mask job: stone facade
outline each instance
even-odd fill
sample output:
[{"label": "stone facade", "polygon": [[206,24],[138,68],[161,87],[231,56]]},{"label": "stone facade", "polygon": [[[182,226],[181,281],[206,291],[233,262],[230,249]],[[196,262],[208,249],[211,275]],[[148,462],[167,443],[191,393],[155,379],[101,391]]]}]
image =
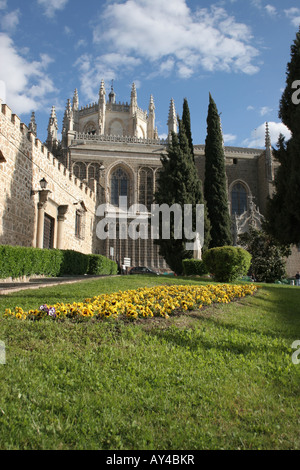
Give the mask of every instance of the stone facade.
[{"label": "stone facade", "polygon": [[[1,155],[0,172],[1,193],[0,198],[0,243],[5,244],[41,247],[68,248],[87,253],[94,251],[95,240],[94,233],[96,202],[96,193],[88,186],[73,175],[61,164],[35,136],[5,104],[0,104],[1,108],[0,117],[0,151]],[[78,226],[75,234],[75,225],[76,215],[81,217],[81,230],[85,229],[85,237],[81,234]],[[39,182],[44,179],[48,182],[46,189],[42,189]],[[44,230],[48,226],[48,240],[44,239]]]},{"label": "stone facade", "polygon": [[[144,207],[144,217],[148,216],[156,187],[161,155],[166,151],[168,140],[159,140],[155,123],[155,100],[150,96],[148,111],[138,108],[136,87],[132,86],[130,103],[117,103],[113,85],[107,101],[104,81],[100,86],[98,102],[79,108],[79,97],[76,89],[72,101],[68,99],[63,122],[61,143],[58,142],[58,125],[54,106],[50,115],[46,145],[36,137],[36,126],[34,112],[27,128],[16,115],[12,114],[8,106],[0,103],[0,182],[2,190],[0,196],[0,244],[61,248],[68,248],[87,253],[100,253],[124,263],[124,258],[130,258],[131,266],[145,265],[165,269],[166,265],[158,252],[158,248],[149,237],[140,237],[135,241],[126,235],[132,217],[126,211],[132,205],[141,203]],[[231,147],[224,147],[228,188],[229,209],[232,216],[232,228],[234,240],[251,224],[259,227],[266,207],[267,197],[272,194],[275,167],[268,130],[266,126],[266,150]],[[118,220],[116,237],[103,239],[97,235],[98,224],[113,209],[117,211]],[[196,165],[200,179],[204,182],[205,150],[204,145],[195,145],[194,152]],[[177,130],[175,103],[171,100],[167,121],[168,135]],[[295,248],[287,264],[289,275],[293,275],[300,267],[300,252]],[[127,208],[119,208],[119,196],[127,196]],[[46,189],[42,187],[44,178],[48,182]],[[102,213],[98,208],[105,204],[105,209]]]}]

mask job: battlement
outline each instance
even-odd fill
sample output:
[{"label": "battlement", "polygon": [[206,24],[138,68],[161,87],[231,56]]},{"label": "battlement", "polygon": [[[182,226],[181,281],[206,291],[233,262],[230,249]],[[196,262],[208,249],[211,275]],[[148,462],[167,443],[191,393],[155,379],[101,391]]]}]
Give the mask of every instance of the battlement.
[{"label": "battlement", "polygon": [[[96,200],[95,192],[85,183],[79,180],[49,151],[45,144],[31,132],[16,114],[13,114],[11,109],[7,104],[3,104],[0,98],[0,120],[6,122],[8,125],[4,134],[8,140],[12,140],[21,141],[25,138],[31,145],[31,153],[30,151],[30,146],[27,153],[28,158],[38,167],[43,167],[45,173],[54,181],[58,181],[66,186],[71,183],[82,191],[82,193],[94,201]],[[54,168],[54,174],[51,173]],[[59,174],[55,174],[56,170]]]},{"label": "battlement", "polygon": [[130,109],[128,102],[124,103],[118,102],[120,103],[113,103],[107,102],[107,107],[105,108],[109,111],[121,112],[125,112],[129,113]]},{"label": "battlement", "polygon": [[105,142],[124,143],[145,145],[166,146],[168,145],[168,140],[162,139],[147,139],[130,136],[108,135],[104,135],[94,134],[96,135],[80,133],[75,133],[75,138],[71,141],[71,145],[77,145],[84,144],[88,142],[96,143],[95,145]]},{"label": "battlement", "polygon": [[94,102],[95,103],[91,103],[86,106],[82,107],[79,109],[79,113],[80,115],[84,115],[98,112],[98,103]]}]

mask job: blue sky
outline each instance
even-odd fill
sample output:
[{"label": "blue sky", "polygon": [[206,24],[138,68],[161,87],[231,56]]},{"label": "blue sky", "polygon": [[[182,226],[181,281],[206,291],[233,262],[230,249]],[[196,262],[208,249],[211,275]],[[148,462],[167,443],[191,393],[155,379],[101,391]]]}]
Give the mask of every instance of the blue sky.
[{"label": "blue sky", "polygon": [[252,147],[263,147],[265,121],[269,122],[272,144],[276,144],[279,131],[289,137],[289,132],[280,122],[278,116],[279,101],[284,87],[286,66],[290,58],[290,48],[300,24],[300,8],[297,0],[227,0],[212,2],[196,0],[86,0],[0,0],[0,95],[25,124],[29,124],[31,112],[35,110],[40,140],[45,141],[51,106],[55,104],[60,132],[67,99],[73,97],[74,89],[78,88],[80,107],[97,100],[101,78],[105,80],[107,95],[113,78],[117,101],[129,102],[132,82],[136,82],[139,107],[148,109],[150,94],[154,96],[156,120],[159,135],[163,137],[167,134],[167,123],[170,100],[174,98],[177,113],[181,116],[183,99],[187,98],[190,110],[194,144],[204,144],[206,135],[206,119],[210,91],[221,114],[225,145]]}]

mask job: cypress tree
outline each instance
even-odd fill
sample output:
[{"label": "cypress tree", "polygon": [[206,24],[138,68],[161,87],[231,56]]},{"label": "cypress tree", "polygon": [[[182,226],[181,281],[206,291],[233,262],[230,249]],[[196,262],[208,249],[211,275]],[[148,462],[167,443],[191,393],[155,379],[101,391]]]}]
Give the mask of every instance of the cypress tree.
[{"label": "cypress tree", "polygon": [[287,143],[282,135],[278,142],[278,148],[274,152],[274,156],[280,164],[275,177],[274,186],[274,194],[272,198],[268,200],[267,207],[265,229],[281,243],[300,244],[300,212],[299,208],[300,180],[300,104],[296,104],[299,100],[295,99],[299,93],[295,88],[295,82],[300,79],[300,27],[292,46],[291,47],[291,61],[287,64],[286,79],[286,86],[280,101],[279,116],[291,132],[291,138]]},{"label": "cypress tree", "polygon": [[205,172],[204,195],[207,204],[208,214],[211,226],[211,237],[210,248],[221,246],[232,245],[231,222],[229,213],[226,176],[225,167],[225,158],[220,119],[216,105],[210,93],[209,96],[209,103],[207,119],[207,135],[205,145]]},{"label": "cypress tree", "polygon": [[300,131],[300,108],[293,96],[296,98],[299,93],[295,92],[295,86],[294,82],[300,80],[300,26],[295,39],[291,47],[291,61],[287,64],[286,77],[286,86],[280,101],[279,116],[283,123],[288,127],[292,134],[297,134],[299,137]]},{"label": "cypress tree", "polygon": [[[159,174],[158,183],[158,190],[155,195],[155,202],[160,205],[165,203],[170,207],[174,204],[179,204],[182,209],[182,218],[184,213],[184,204],[191,204],[193,208],[193,225],[192,230],[195,231],[196,227],[196,204],[203,204],[204,202],[201,182],[198,177],[197,172],[190,150],[184,127],[179,119],[179,130],[178,134],[172,132],[172,139],[168,147],[166,156],[162,156],[161,160],[162,164],[162,169]],[[178,274],[183,274],[183,267],[182,263],[183,259],[192,258],[193,254],[192,250],[186,250],[186,243],[194,241],[186,239],[182,225],[182,239],[176,239],[174,237],[176,228],[174,224],[174,219],[170,218],[170,240],[162,239],[162,233],[156,242],[160,248],[160,254],[163,256],[170,268]],[[209,235],[209,223],[207,222],[204,226],[206,240]]]},{"label": "cypress tree", "polygon": [[194,149],[192,135],[191,128],[191,124],[189,107],[187,99],[185,97],[183,104],[182,123],[184,127],[187,139],[188,139],[189,147],[194,161],[194,155]]}]

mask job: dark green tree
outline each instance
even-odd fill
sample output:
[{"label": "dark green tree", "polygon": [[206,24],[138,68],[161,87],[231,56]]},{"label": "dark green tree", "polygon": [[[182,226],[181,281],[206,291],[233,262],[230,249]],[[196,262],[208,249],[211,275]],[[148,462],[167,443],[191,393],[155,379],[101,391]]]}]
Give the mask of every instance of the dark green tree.
[{"label": "dark green tree", "polygon": [[186,98],[185,97],[183,104],[182,123],[184,127],[189,146],[193,160],[195,159],[194,156],[194,149],[192,136],[191,127],[190,112],[188,102]]},{"label": "dark green tree", "polygon": [[291,49],[291,59],[287,66],[286,79],[286,86],[280,102],[279,116],[284,124],[291,130],[291,138],[286,142],[282,135],[280,136],[277,150],[273,152],[275,157],[280,164],[275,176],[274,187],[274,194],[268,201],[267,205],[265,229],[281,243],[300,244],[300,213],[298,199],[300,192],[300,106],[298,97],[299,93],[296,88],[297,81],[300,80],[300,28]]},{"label": "dark green tree", "polygon": [[[184,213],[184,204],[191,204],[193,209],[193,223],[192,230],[196,231],[196,204],[204,204],[204,201],[201,182],[198,177],[197,172],[190,150],[184,127],[179,119],[179,130],[178,134],[172,132],[172,138],[167,150],[167,155],[163,155],[161,159],[162,165],[158,180],[158,189],[155,195],[155,202],[160,205],[166,204],[170,207],[174,204],[179,204],[182,209],[182,216]],[[181,238],[175,239],[176,228],[174,217],[170,217],[170,239],[163,239],[161,231],[159,238],[156,242],[160,248],[160,254],[163,256],[170,268],[178,274],[183,274],[183,269],[182,260],[192,258],[193,254],[192,250],[186,250],[186,243],[193,241],[186,238],[184,231],[183,222],[182,227]],[[208,220],[204,227],[206,241],[209,235],[209,224]]]},{"label": "dark green tree", "polygon": [[204,194],[207,206],[208,214],[211,226],[211,237],[210,248],[230,245],[232,244],[231,225],[228,203],[227,185],[225,167],[225,158],[220,119],[216,105],[210,93],[209,95],[209,103],[207,119],[207,135],[205,145],[205,171]]},{"label": "dark green tree", "polygon": [[276,281],[279,281],[286,277],[286,257],[290,255],[291,251],[289,245],[283,245],[276,241],[273,237],[262,230],[257,230],[253,228],[250,228],[249,232],[240,235],[239,242],[252,256],[250,272],[258,282],[263,282],[272,283]]},{"label": "dark green tree", "polygon": [[294,134],[299,134],[300,130],[300,109],[297,97],[299,97],[299,92],[295,89],[300,87],[295,82],[300,81],[300,26],[295,39],[291,47],[291,61],[287,64],[286,77],[286,86],[281,98],[280,103],[279,116],[282,121],[290,130]]}]

